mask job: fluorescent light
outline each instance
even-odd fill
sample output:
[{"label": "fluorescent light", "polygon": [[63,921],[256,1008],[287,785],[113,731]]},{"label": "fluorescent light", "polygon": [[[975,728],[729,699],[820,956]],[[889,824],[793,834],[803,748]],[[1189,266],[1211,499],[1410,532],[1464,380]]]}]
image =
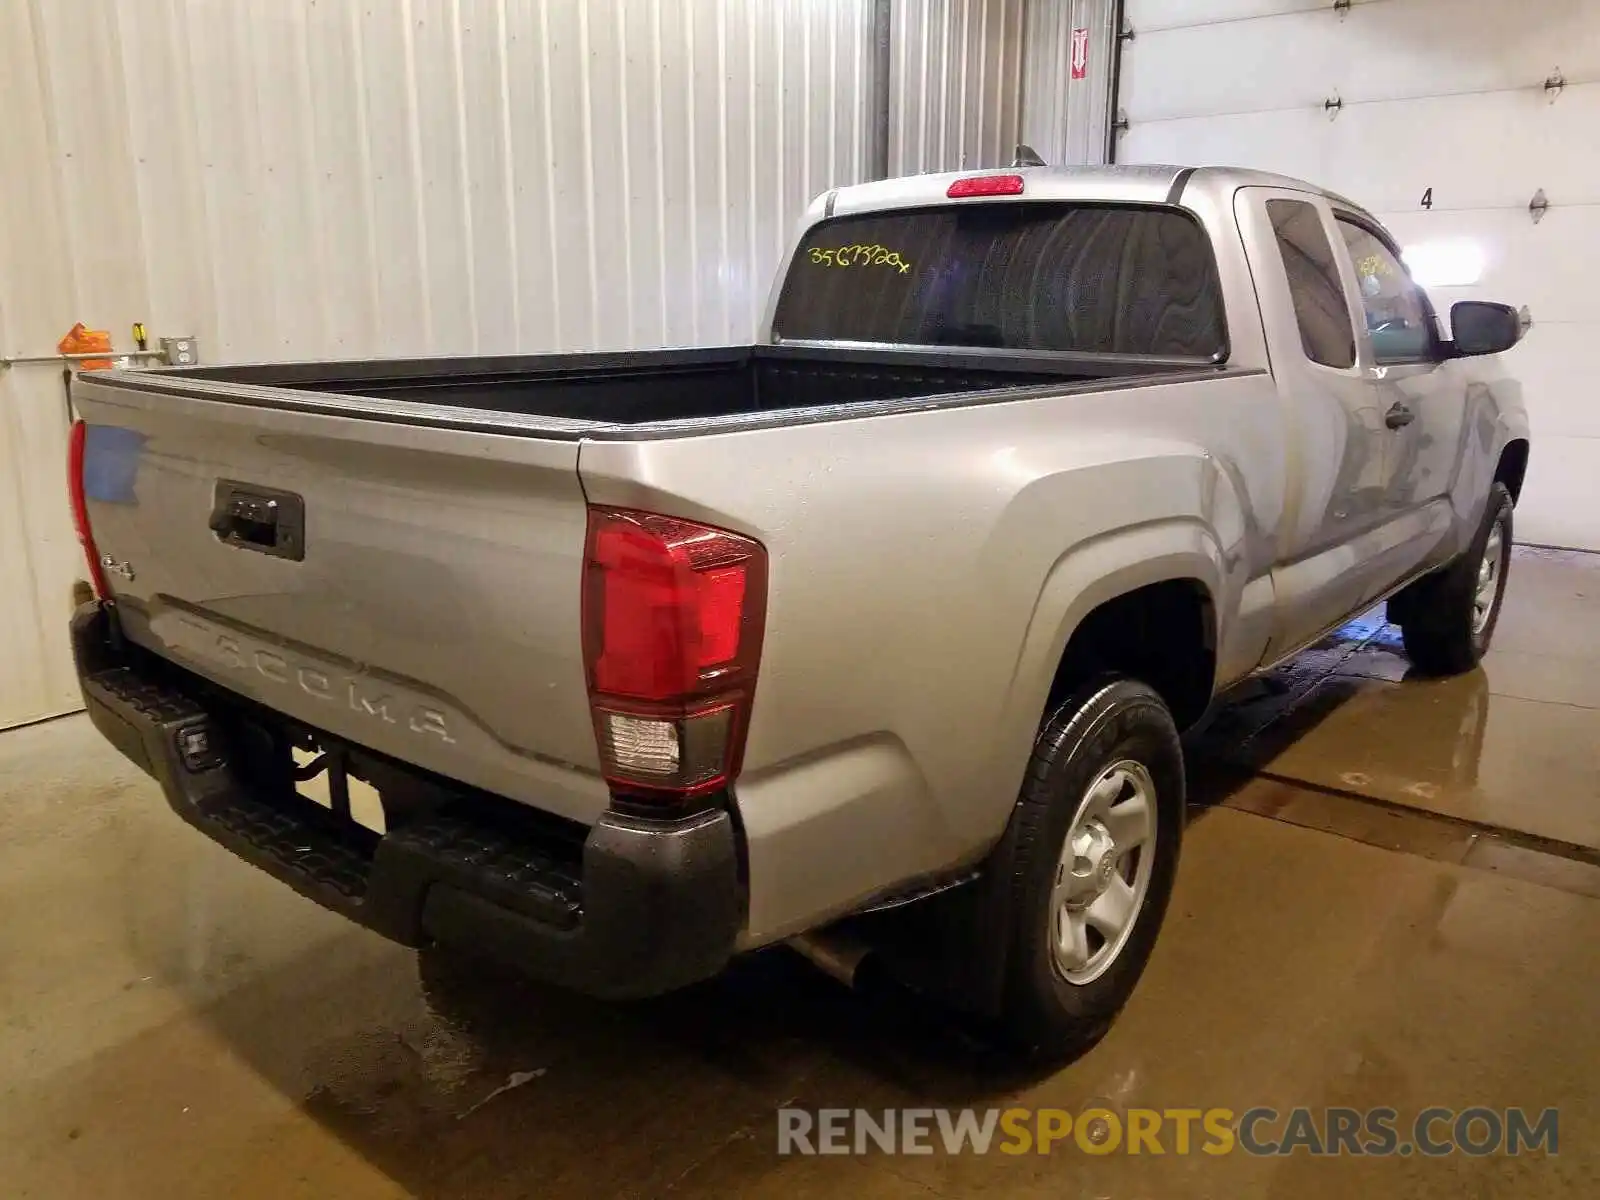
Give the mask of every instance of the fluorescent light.
[{"label": "fluorescent light", "polygon": [[1466,239],[1453,239],[1421,243],[1406,248],[1402,255],[1416,283],[1424,287],[1445,287],[1470,286],[1480,282],[1486,263],[1486,257],[1479,243]]}]

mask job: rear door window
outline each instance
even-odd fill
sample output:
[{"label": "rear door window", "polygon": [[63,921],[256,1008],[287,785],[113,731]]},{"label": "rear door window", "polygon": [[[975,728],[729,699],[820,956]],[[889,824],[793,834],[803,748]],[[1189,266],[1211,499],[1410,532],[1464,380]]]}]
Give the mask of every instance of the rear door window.
[{"label": "rear door window", "polygon": [[774,333],[781,339],[954,346],[1225,360],[1227,352],[1226,328],[1216,266],[1209,239],[1195,218],[1176,209],[1148,206],[1079,204],[1035,201],[978,203],[847,216],[813,226],[799,247],[776,306]]},{"label": "rear door window", "polygon": [[1302,201],[1275,199],[1267,201],[1267,209],[1284,265],[1305,354],[1314,363],[1347,370],[1357,362],[1354,329],[1334,253],[1319,212],[1313,204]]}]

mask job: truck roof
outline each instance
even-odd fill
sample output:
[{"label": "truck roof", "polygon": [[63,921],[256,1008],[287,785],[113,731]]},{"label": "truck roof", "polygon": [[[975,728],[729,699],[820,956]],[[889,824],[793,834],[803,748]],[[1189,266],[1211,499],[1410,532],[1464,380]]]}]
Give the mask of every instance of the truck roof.
[{"label": "truck roof", "polygon": [[1222,166],[1132,165],[987,168],[903,177],[843,187],[823,197],[824,213],[832,215],[943,203],[950,184],[957,179],[990,174],[1016,174],[1025,177],[1025,198],[1036,200],[1094,200],[1177,204],[1185,193],[1206,188],[1225,200],[1239,187],[1262,186],[1315,193],[1360,213],[1364,209],[1343,197],[1306,181],[1262,171]]}]

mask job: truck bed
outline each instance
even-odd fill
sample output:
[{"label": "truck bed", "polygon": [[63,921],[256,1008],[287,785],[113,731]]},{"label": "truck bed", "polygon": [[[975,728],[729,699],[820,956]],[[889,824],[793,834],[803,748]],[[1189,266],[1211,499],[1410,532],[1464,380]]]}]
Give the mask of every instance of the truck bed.
[{"label": "truck bed", "polygon": [[1194,368],[1203,364],[1126,356],[986,354],[982,352],[754,346],[622,353],[267,364],[147,372],[176,384],[191,380],[503,413],[584,424],[621,425],[770,414],[843,405],[1105,379]]},{"label": "truck bed", "polygon": [[[580,457],[609,442],[681,440],[707,471],[731,470],[739,448],[718,434],[786,430],[825,421],[1082,392],[1088,395],[1147,382],[1219,376],[1217,367],[1195,362],[951,351],[773,346],[612,354],[218,367],[86,373],[73,386],[83,431],[85,501],[124,635],[133,643],[313,732],[587,825],[610,801],[599,767],[584,666],[580,594],[591,487],[623,486],[610,503],[662,509],[714,524],[736,520],[687,496],[650,493],[651,480],[597,464],[586,476]],[[809,472],[820,461],[801,436],[795,454]]]}]

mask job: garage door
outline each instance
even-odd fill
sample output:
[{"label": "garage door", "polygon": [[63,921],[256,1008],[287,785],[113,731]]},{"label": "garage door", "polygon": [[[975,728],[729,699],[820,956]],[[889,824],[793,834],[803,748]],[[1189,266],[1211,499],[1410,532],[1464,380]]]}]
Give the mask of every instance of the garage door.
[{"label": "garage door", "polygon": [[[1534,432],[1533,456],[1518,519],[1518,540],[1600,550],[1600,405],[1593,369],[1600,328],[1600,3],[1587,0],[1356,0],[1347,6],[1315,0],[1127,0],[1126,15],[1136,37],[1125,44],[1119,104],[1129,123],[1118,144],[1118,161],[1237,165],[1278,171],[1323,184],[1369,207],[1395,232],[1442,313],[1459,299],[1484,298],[1529,305],[1536,327],[1509,359],[1524,383]],[[1549,206],[1536,223],[1530,204],[1540,193]]]}]

